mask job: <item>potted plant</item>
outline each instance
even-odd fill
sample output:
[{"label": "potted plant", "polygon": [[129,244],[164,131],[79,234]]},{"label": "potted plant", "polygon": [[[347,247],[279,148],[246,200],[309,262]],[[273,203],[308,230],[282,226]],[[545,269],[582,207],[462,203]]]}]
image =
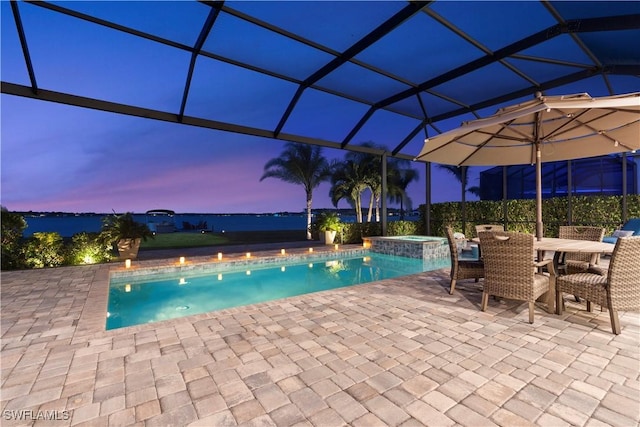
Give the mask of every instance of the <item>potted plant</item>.
[{"label": "potted plant", "polygon": [[112,245],[116,243],[120,259],[136,259],[141,241],[145,241],[149,238],[154,238],[153,234],[146,224],[140,223],[135,221],[131,212],[120,215],[114,215],[103,218],[103,223],[100,235],[103,240]]},{"label": "potted plant", "polygon": [[342,230],[342,224],[340,219],[335,212],[323,212],[318,215],[316,222],[317,228],[319,232],[319,237],[321,242],[325,244],[330,245],[334,242],[337,232]]}]

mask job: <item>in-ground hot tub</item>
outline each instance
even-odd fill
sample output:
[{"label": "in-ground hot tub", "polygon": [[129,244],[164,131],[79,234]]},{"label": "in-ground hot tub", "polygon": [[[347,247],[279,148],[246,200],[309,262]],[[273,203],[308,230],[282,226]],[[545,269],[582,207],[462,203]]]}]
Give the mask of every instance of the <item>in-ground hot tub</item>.
[{"label": "in-ground hot tub", "polygon": [[450,258],[450,254],[447,239],[442,237],[415,235],[408,235],[406,236],[384,236],[364,237],[363,240],[364,247],[368,248],[373,252],[381,253],[391,255],[422,259]]}]

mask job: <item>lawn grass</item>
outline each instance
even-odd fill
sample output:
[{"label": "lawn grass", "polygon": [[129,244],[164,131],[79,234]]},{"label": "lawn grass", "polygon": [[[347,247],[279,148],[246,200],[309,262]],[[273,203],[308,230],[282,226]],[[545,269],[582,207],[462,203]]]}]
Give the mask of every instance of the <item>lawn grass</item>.
[{"label": "lawn grass", "polygon": [[141,249],[145,250],[150,249],[158,249],[181,248],[194,247],[211,246],[225,244],[228,240],[225,236],[217,233],[175,232],[177,233],[166,233],[156,234],[154,239],[149,239],[145,242],[141,242]]},{"label": "lawn grass", "polygon": [[157,234],[154,239],[149,239],[145,242],[141,242],[141,250],[166,249],[171,249],[210,246],[220,246],[240,244],[267,243],[272,243],[302,241],[306,240],[306,232],[303,230],[270,230],[266,231],[253,231],[214,233],[181,232],[161,234]]}]

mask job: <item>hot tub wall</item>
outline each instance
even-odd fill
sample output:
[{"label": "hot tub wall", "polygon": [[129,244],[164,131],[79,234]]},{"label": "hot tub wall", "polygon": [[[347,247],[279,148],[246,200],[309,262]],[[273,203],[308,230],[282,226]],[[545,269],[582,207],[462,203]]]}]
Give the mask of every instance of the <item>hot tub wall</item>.
[{"label": "hot tub wall", "polygon": [[433,259],[446,258],[450,258],[450,253],[447,241],[443,238],[434,237],[435,240],[423,241],[418,241],[402,240],[396,237],[392,239],[388,239],[383,237],[363,237],[364,246],[368,248],[373,252],[391,255],[428,260]]}]

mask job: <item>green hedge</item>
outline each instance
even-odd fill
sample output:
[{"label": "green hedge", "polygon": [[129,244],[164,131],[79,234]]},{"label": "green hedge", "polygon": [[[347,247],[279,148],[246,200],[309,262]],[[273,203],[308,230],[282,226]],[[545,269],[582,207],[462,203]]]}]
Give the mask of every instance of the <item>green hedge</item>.
[{"label": "green hedge", "polygon": [[[475,236],[474,225],[488,223],[506,224],[506,230],[513,231],[535,233],[536,209],[536,200],[527,199],[525,200],[508,200],[506,222],[503,213],[503,201],[476,201],[466,202],[466,223],[463,230],[463,223],[461,202],[452,202],[433,204],[431,208],[431,235],[445,236],[444,229],[449,224],[457,231],[461,231],[468,236]],[[573,196],[571,202],[572,224],[602,226],[607,230],[605,234],[610,234],[623,223],[622,214],[622,196]],[[542,205],[544,232],[545,236],[557,236],[559,226],[568,224],[569,201],[566,197],[544,199]],[[640,195],[627,195],[627,218],[640,217]],[[419,209],[421,216],[420,223],[425,224],[425,205],[421,205]]]}]

